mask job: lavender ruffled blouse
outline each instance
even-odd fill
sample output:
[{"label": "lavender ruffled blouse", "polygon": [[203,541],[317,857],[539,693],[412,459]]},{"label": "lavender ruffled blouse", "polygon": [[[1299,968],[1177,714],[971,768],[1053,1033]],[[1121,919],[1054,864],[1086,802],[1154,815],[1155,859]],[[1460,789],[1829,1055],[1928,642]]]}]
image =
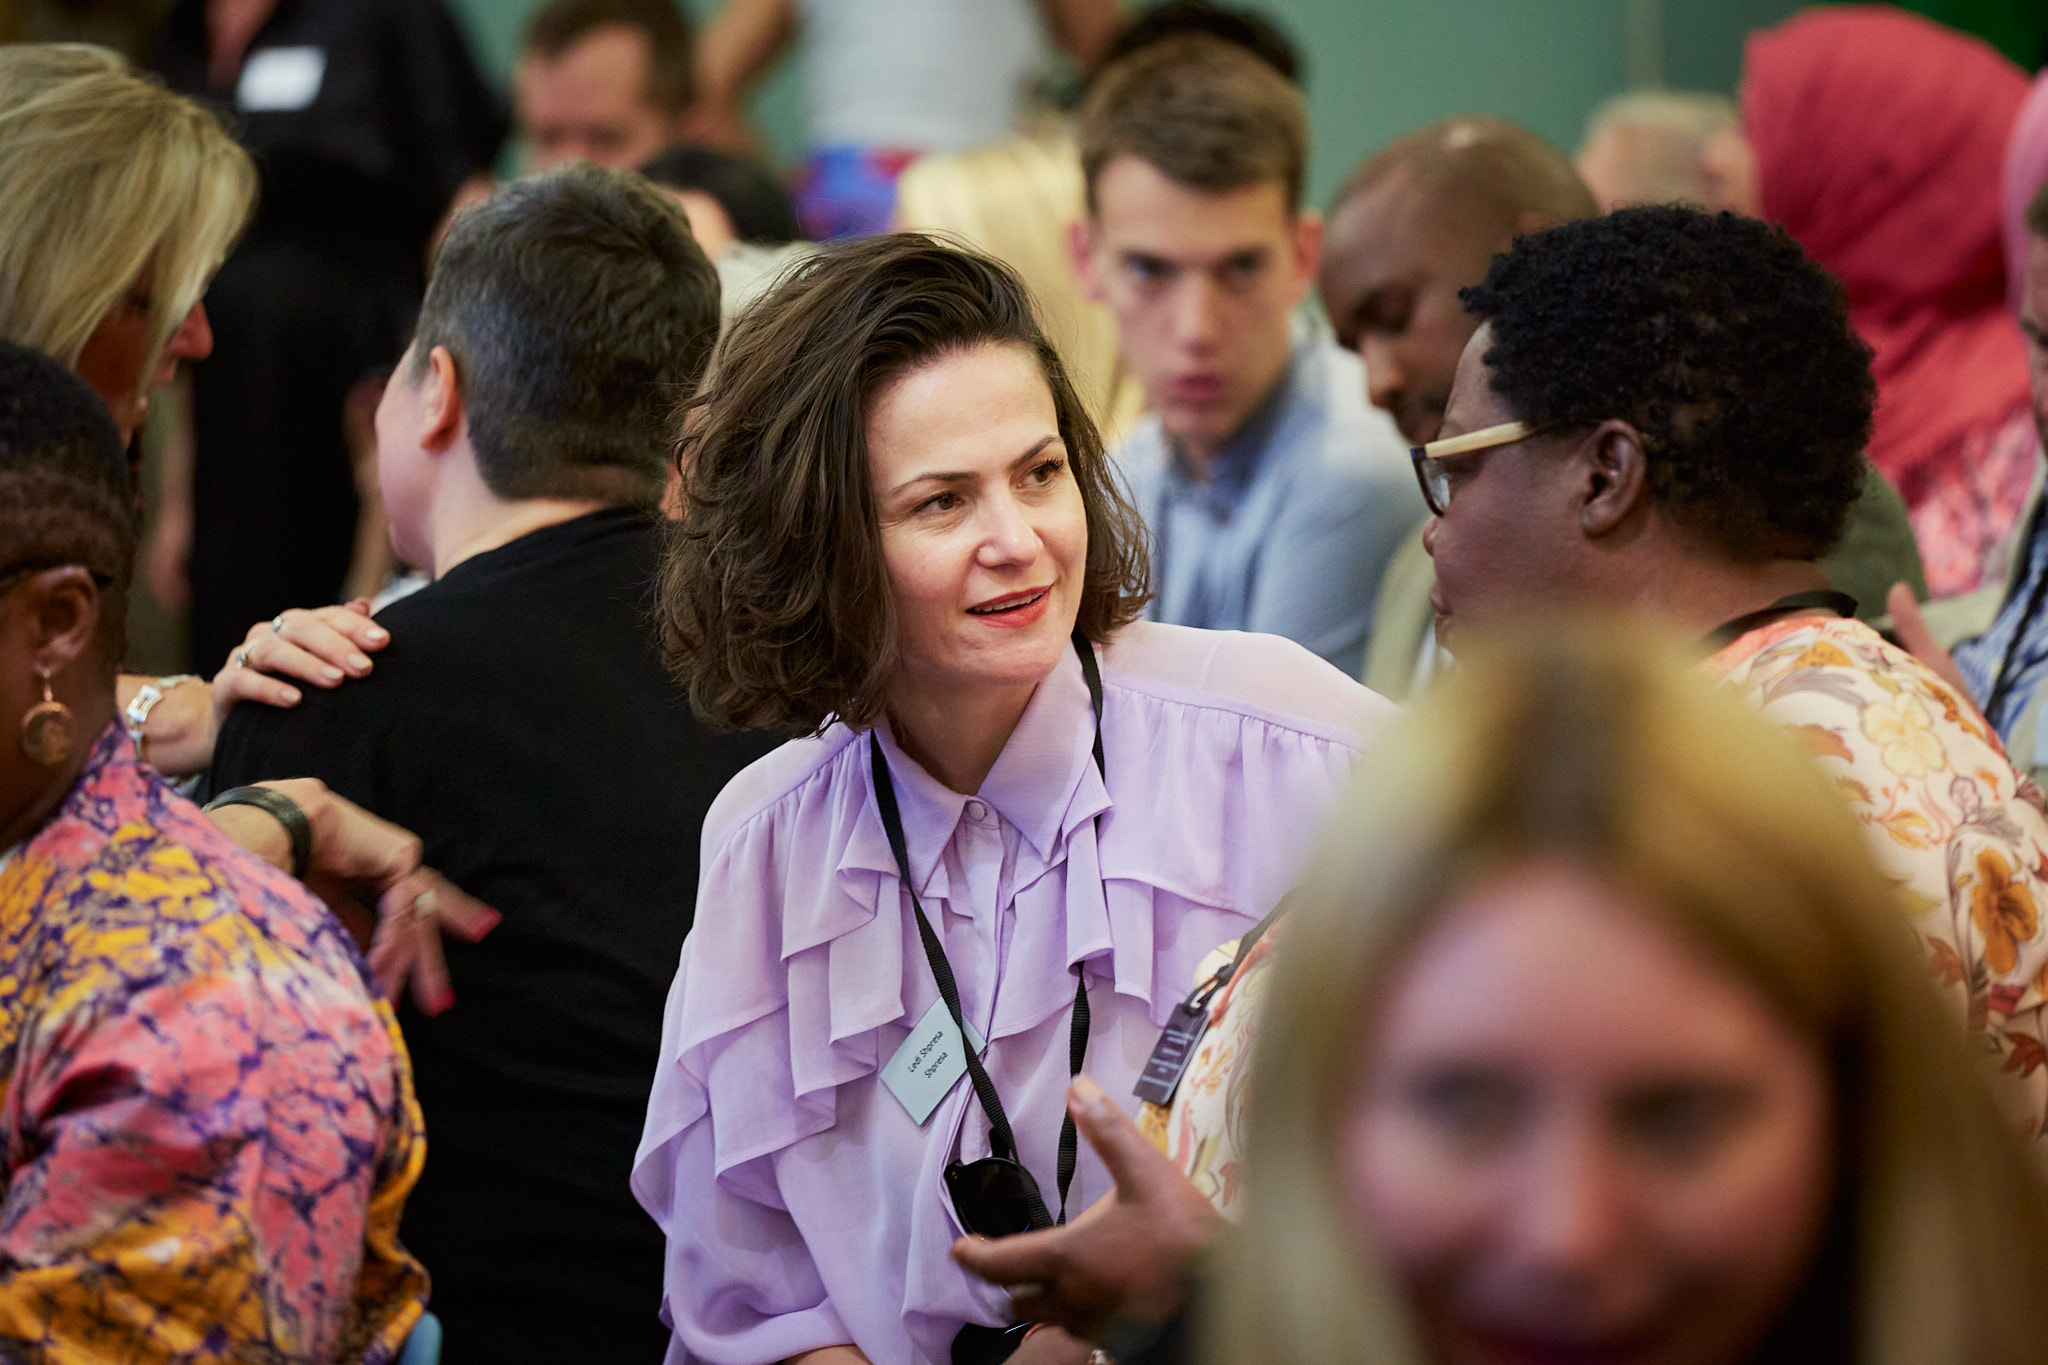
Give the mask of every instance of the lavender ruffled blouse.
[{"label": "lavender ruffled blouse", "polygon": [[[876,1365],[943,1362],[962,1323],[1007,1321],[1007,1296],[961,1272],[946,1253],[961,1231],[941,1179],[946,1164],[988,1155],[987,1121],[963,1079],[920,1126],[876,1074],[938,997],[875,803],[864,736],[839,726],[761,759],[729,784],[705,821],[698,912],[667,1005],[662,1053],[631,1184],[668,1239],[662,1314],[674,1331],[668,1361],[760,1365],[824,1346],[852,1342]],[[1078,660],[1071,652],[1039,688],[977,796],[950,792],[880,734],[902,809],[913,879],[954,969],[967,1022],[989,1040],[983,1059],[1008,1111],[1023,1160],[1055,1203],[1056,1147],[1069,1075],[1068,1029],[1076,963],[1086,970],[1093,1015],[1086,1069],[1124,1105],[1162,1026],[1204,953],[1255,925],[1294,882],[1320,823],[1393,707],[1296,644],[1274,637],[1134,623],[1103,646],[1105,781],[1090,758],[1095,720]],[[1111,1190],[1109,1177],[1084,1143],[1069,1215]]]}]

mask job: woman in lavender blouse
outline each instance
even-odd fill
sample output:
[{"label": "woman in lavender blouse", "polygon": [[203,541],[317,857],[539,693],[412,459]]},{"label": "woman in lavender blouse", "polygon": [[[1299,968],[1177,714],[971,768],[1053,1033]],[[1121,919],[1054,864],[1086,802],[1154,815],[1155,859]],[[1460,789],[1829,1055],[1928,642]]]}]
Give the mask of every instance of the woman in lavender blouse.
[{"label": "woman in lavender blouse", "polygon": [[[1086,1360],[1087,1350],[1055,1331],[998,1337],[1012,1304],[948,1259],[954,1240],[987,1219],[989,1166],[947,1170],[1000,1152],[999,1113],[1049,1215],[1083,1209],[1111,1188],[1092,1152],[1061,1160],[1065,1097],[1081,1040],[1087,1069],[1111,1095],[1126,1098],[1205,952],[1253,927],[1277,902],[1366,741],[1393,709],[1300,647],[1275,637],[1202,632],[1137,621],[1148,579],[1141,530],[1021,283],[1002,265],[918,236],[866,241],[808,262],[738,321],[681,456],[685,503],[663,589],[664,638],[701,711],[736,725],[777,727],[802,736],[735,778],[705,821],[698,915],[673,987],[633,1189],[668,1237],[663,1313],[674,1332],[669,1361],[892,1365],[958,1359]],[[963,1075],[954,1008],[978,1044],[979,1075]]]}]

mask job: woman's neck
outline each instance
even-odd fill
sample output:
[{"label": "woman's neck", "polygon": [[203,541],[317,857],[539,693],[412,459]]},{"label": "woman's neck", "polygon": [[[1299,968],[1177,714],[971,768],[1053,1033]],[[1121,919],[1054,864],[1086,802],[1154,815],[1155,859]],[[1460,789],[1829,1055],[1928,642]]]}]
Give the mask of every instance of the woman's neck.
[{"label": "woman's neck", "polygon": [[892,692],[887,709],[892,732],[900,749],[947,787],[966,796],[977,792],[995,765],[1035,691],[1035,684],[975,689],[927,689],[914,684],[899,684]]}]

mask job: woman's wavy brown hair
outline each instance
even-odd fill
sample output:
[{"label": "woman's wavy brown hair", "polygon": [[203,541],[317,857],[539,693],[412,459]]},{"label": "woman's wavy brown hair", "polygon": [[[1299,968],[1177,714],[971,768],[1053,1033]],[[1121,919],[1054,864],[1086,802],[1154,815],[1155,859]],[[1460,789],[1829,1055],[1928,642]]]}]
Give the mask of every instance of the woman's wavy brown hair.
[{"label": "woman's wavy brown hair", "polygon": [[879,718],[898,653],[894,598],[886,575],[866,443],[867,417],[878,394],[901,377],[952,353],[983,345],[1018,345],[1037,359],[1056,407],[1058,427],[1085,509],[1088,549],[1077,627],[1095,642],[1136,618],[1151,594],[1143,524],[1116,481],[1095,426],[1037,321],[1025,286],[1008,266],[919,234],[895,234],[829,250],[804,263],[736,320],[712,373],[688,409],[676,456],[681,496],[662,575],[659,614],[664,654],[702,716],[714,724],[811,734],[837,719],[861,729]]}]

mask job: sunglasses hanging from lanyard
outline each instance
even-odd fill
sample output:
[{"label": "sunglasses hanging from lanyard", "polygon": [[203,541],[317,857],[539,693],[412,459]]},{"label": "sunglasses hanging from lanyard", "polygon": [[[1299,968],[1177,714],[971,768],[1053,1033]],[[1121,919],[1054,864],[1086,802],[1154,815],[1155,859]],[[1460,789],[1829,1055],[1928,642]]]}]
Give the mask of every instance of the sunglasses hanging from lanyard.
[{"label": "sunglasses hanging from lanyard", "polygon": [[[969,1078],[990,1127],[990,1156],[970,1163],[950,1162],[944,1177],[961,1222],[969,1233],[993,1238],[1056,1225],[1034,1177],[1021,1161],[1011,1124],[992,1081],[973,1047],[962,1047]],[[878,806],[903,886],[909,892],[920,938],[940,995],[962,1040],[969,1038],[953,971],[915,890],[897,798],[879,739],[870,731],[871,768]],[[1095,720],[1093,760],[1106,781],[1101,730],[1104,692],[1092,644],[1077,630],[1072,640],[1087,683]],[[1084,965],[1079,965],[1070,1025],[1070,1078],[1083,1068],[1091,1024]],[[1059,1223],[1064,1223],[1068,1195],[1078,1158],[1078,1137],[1072,1114],[1064,1114],[1058,1149]]]}]

